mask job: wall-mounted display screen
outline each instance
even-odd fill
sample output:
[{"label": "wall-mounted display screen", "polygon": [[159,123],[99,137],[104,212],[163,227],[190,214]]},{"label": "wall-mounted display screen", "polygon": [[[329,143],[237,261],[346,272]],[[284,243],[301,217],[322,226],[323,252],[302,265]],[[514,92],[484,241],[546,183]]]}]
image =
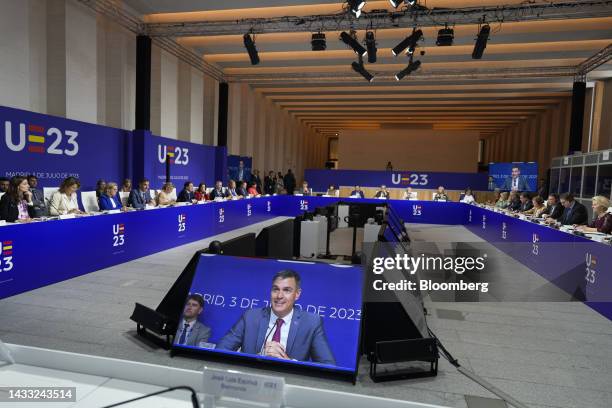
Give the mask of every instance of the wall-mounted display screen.
[{"label": "wall-mounted display screen", "polygon": [[538,166],[536,162],[513,162],[509,163],[489,163],[489,172],[488,189],[491,190],[498,188],[504,191],[537,191],[538,170]]}]

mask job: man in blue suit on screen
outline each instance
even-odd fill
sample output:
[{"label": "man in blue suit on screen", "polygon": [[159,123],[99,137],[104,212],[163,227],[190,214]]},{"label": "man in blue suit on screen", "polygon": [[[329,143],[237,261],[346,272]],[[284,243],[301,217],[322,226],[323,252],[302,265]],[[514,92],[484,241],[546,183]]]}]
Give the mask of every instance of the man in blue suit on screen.
[{"label": "man in blue suit on screen", "polygon": [[503,185],[502,190],[511,191],[516,191],[520,192],[525,191],[529,191],[529,186],[526,177],[521,175],[520,168],[517,166],[513,166],[511,176],[506,178]]},{"label": "man in blue suit on screen", "polygon": [[222,339],[218,343],[215,349],[235,351],[239,350],[243,353],[263,355],[287,360],[308,361],[324,364],[335,365],[335,359],[330,348],[324,331],[322,318],[318,315],[306,312],[294,307],[301,294],[301,280],[299,274],[292,270],[283,270],[273,276],[270,300],[270,307],[247,310]]}]

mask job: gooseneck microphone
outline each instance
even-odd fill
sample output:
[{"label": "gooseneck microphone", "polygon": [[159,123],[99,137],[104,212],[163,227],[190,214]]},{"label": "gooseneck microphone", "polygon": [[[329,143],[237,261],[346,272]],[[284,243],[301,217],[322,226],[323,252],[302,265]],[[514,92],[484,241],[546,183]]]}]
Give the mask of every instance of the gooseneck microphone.
[{"label": "gooseneck microphone", "polygon": [[273,328],[270,328],[265,338],[260,350],[258,354],[260,355],[264,355],[263,353],[265,346],[266,343],[269,337],[273,330],[277,327],[278,323],[278,321],[277,319],[272,327]]}]

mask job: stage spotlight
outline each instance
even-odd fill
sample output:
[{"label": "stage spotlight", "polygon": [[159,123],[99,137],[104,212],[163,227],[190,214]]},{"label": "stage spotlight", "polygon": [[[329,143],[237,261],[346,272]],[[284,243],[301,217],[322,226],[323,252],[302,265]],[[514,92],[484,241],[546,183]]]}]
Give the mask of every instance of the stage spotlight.
[{"label": "stage spotlight", "polygon": [[482,26],[478,35],[472,55],[472,59],[481,59],[482,57],[488,41],[490,32],[490,25],[486,24]]},{"label": "stage spotlight", "polygon": [[258,52],[255,46],[255,44],[250,34],[245,34],[243,37],[245,47],[247,50],[252,65],[257,65],[260,61],[258,54]]},{"label": "stage spotlight", "polygon": [[363,65],[353,61],[352,66],[353,70],[362,75],[368,82],[372,82],[374,78],[374,77],[371,73],[367,71]]},{"label": "stage spotlight", "polygon": [[418,61],[408,63],[408,66],[401,71],[396,74],[395,77],[396,80],[399,81],[406,76],[419,69],[421,62],[420,60],[416,60]]},{"label": "stage spotlight", "polygon": [[375,63],[377,60],[377,50],[375,36],[373,31],[367,31],[366,34],[366,43],[368,58],[368,62],[371,63]]},{"label": "stage spotlight", "polygon": [[416,47],[417,42],[421,39],[423,35],[422,31],[419,28],[418,30],[414,30],[412,34],[404,39],[399,44],[395,46],[392,50],[393,55],[396,56],[406,49],[408,48],[412,48],[412,53]]},{"label": "stage spotlight", "polygon": [[362,8],[366,5],[366,1],[360,0],[348,0],[348,3],[350,11],[358,18],[360,17]]},{"label": "stage spotlight", "polygon": [[354,51],[357,54],[361,56],[365,56],[367,54],[367,50],[354,38],[349,34],[345,32],[342,32],[340,36],[341,40],[346,44],[350,46]]},{"label": "stage spotlight", "polygon": [[312,36],[311,43],[313,52],[314,51],[322,51],[326,50],[326,37],[324,33],[313,33]]},{"label": "stage spotlight", "polygon": [[[395,8],[397,8],[405,1],[403,0],[390,0],[391,5]],[[409,6],[413,6],[415,5],[417,0],[406,0],[406,2]]]},{"label": "stage spotlight", "polygon": [[438,36],[436,42],[437,47],[438,46],[450,46],[453,44],[454,38],[454,30],[449,28],[447,24],[445,24],[445,28],[440,30],[439,29]]}]

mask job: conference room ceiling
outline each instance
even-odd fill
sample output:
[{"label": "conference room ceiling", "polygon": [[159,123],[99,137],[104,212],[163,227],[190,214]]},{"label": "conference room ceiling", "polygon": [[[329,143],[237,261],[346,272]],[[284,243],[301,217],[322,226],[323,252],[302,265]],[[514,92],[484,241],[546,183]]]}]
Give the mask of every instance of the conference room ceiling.
[{"label": "conference room ceiling", "polygon": [[[152,32],[170,37],[199,55],[207,63],[221,70],[227,81],[247,82],[259,93],[304,123],[324,134],[333,135],[345,129],[367,129],[415,127],[440,129],[477,130],[484,136],[493,134],[541,112],[571,95],[574,68],[612,44],[612,3],[595,5],[586,1],[568,15],[545,8],[540,14],[499,12],[499,16],[505,15],[503,23],[491,21],[491,34],[482,60],[474,60],[471,56],[479,27],[477,23],[452,24],[461,20],[461,13],[449,14],[450,8],[460,12],[472,7],[491,7],[560,4],[569,1],[477,0],[423,0],[418,3],[429,10],[443,11],[442,19],[425,18],[417,22],[424,38],[414,55],[422,64],[418,71],[396,82],[392,77],[409,63],[407,55],[393,56],[390,49],[412,32],[413,23],[398,20],[397,27],[384,23],[383,19],[371,19],[375,32],[378,51],[376,64],[365,62],[364,67],[376,77],[370,83],[350,68],[357,55],[339,39],[340,32],[350,30],[351,18],[337,17],[335,23],[314,24],[309,15],[342,15],[345,2],[326,0],[239,0],[230,2],[186,0],[124,0],[151,28]],[[253,67],[243,44],[245,18],[258,23],[253,26],[256,44],[261,62]],[[437,33],[445,22],[454,27],[454,44],[447,47],[436,46]],[[367,1],[360,23],[364,25],[368,14],[374,10],[394,10],[388,1]],[[326,35],[327,50],[311,51],[311,36],[319,27]],[[612,77],[612,64],[607,62],[588,74],[588,80]],[[304,18],[308,27],[287,25],[280,17]],[[357,39],[363,43],[366,31],[357,29]],[[361,28],[353,18],[353,27]]]}]

